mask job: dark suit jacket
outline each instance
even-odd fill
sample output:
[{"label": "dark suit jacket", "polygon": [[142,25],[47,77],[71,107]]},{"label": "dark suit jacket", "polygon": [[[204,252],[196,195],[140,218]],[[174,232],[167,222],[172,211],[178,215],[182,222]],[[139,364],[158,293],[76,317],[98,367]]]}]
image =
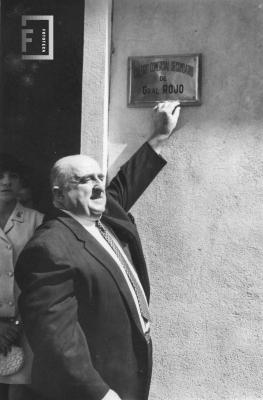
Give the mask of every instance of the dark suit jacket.
[{"label": "dark suit jacket", "polygon": [[[141,326],[133,299],[120,270],[104,248],[74,219],[62,212],[58,212],[55,218],[48,221],[40,228],[21,254],[16,269],[16,279],[22,291],[19,301],[20,310],[25,326],[25,330],[34,353],[34,360],[32,376],[32,386],[44,399],[69,400],[100,400],[110,388],[116,391],[123,400],[142,400],[147,398],[151,371],[151,343],[146,339]],[[108,187],[106,210],[101,220],[112,229],[124,247],[128,247],[131,257],[148,299],[150,294],[149,282],[144,258],[138,233],[127,212],[166,162],[152,150],[146,142],[138,151],[123,167]]]}]

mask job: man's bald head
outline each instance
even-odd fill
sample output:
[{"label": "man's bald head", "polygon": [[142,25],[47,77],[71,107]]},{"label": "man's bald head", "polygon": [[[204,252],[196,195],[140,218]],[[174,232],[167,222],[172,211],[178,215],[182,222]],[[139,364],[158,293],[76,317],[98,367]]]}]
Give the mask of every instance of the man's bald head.
[{"label": "man's bald head", "polygon": [[76,154],[77,155],[72,155],[64,157],[58,160],[53,166],[51,170],[50,180],[52,189],[56,186],[60,188],[67,185],[67,184],[74,174],[74,169],[75,171],[83,165],[85,169],[90,165],[91,167],[95,166],[99,168],[99,165],[96,160],[86,155]]},{"label": "man's bald head", "polygon": [[51,183],[53,194],[54,204],[55,206],[69,211],[76,215],[81,215],[90,217],[93,219],[101,215],[105,208],[106,199],[104,181],[104,176],[97,161],[90,157],[85,155],[73,155],[62,158],[55,163],[51,171]]}]

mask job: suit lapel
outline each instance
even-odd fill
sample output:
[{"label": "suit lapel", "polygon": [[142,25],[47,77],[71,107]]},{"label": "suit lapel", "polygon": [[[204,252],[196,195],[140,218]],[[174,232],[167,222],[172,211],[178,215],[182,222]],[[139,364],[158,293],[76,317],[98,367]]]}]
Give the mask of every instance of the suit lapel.
[{"label": "suit lapel", "polygon": [[128,240],[128,241],[132,238],[136,237],[137,233],[134,225],[127,221],[122,219],[119,219],[112,217],[103,214],[102,218],[102,222],[104,222],[109,225],[115,230],[120,232],[124,240]]},{"label": "suit lapel", "polygon": [[[83,241],[85,249],[103,265],[111,275],[119,289],[130,311],[132,317],[139,331],[143,334],[141,323],[139,318],[137,309],[134,302],[133,298],[126,281],[119,267],[114,260],[110,255],[98,241],[80,224],[75,220],[69,216],[63,213],[57,218],[72,231],[79,241]],[[107,218],[107,223],[109,223],[109,218]]]}]

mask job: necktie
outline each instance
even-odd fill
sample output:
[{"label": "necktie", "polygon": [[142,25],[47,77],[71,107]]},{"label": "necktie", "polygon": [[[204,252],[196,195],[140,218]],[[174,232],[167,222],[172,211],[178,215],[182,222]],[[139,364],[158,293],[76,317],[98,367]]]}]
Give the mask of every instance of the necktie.
[{"label": "necktie", "polygon": [[120,250],[109,233],[105,228],[99,220],[96,224],[101,234],[110,246],[116,255],[119,261],[123,267],[132,285],[136,295],[138,302],[140,310],[142,316],[145,320],[150,321],[150,314],[148,304],[146,300],[144,295],[143,290],[136,279],[133,272],[132,272],[131,267],[127,262],[123,256]]}]

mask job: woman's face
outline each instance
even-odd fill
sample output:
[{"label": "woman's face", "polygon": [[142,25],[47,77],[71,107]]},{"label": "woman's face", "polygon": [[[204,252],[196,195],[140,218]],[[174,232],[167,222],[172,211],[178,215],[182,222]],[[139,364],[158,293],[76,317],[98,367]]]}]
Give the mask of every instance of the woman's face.
[{"label": "woman's face", "polygon": [[12,201],[17,199],[19,192],[21,188],[21,183],[19,175],[17,173],[9,171],[0,171],[0,201],[4,201],[7,202]]}]

